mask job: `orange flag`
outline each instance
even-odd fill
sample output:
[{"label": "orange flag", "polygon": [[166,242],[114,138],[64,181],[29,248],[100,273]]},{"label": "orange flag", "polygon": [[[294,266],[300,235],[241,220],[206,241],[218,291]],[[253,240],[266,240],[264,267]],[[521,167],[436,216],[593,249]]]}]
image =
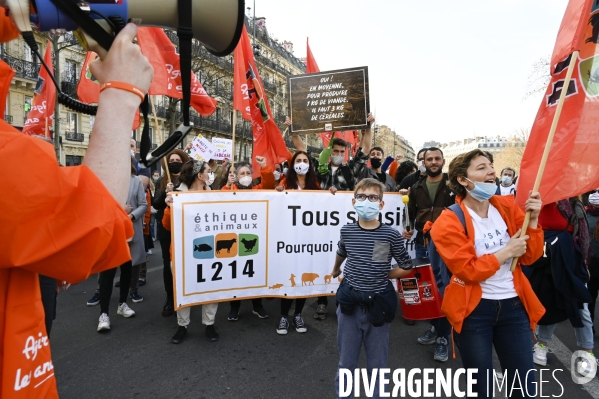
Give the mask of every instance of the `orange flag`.
[{"label": "orange flag", "polygon": [[[48,73],[45,68],[41,66],[35,89],[32,107],[27,116],[27,119],[23,128],[22,132],[29,135],[51,136],[49,132],[46,132],[46,120],[48,118],[47,125],[51,126],[54,119],[54,113],[56,97],[56,89]],[[44,56],[44,61],[48,66],[51,74],[53,69],[50,41],[48,39],[46,50]]]},{"label": "orange flag", "polygon": [[[154,78],[149,90],[149,95],[166,95],[174,98],[183,99],[179,55],[176,51],[176,48],[161,28],[138,27],[137,39],[143,54],[148,58],[154,69]],[[191,105],[200,115],[205,116],[213,114],[216,109],[217,101],[208,95],[192,70],[191,75],[191,97],[190,101]]]},{"label": "orange flag", "polygon": [[599,188],[599,180],[597,155],[599,151],[599,134],[597,130],[597,115],[599,115],[599,61],[599,4],[592,0],[570,0],[559,31],[550,66],[551,80],[538,112],[523,156],[518,184],[517,199],[518,204],[523,207],[529,192],[533,187],[544,149],[573,51],[579,51],[564,102],[561,114],[540,187],[541,195],[544,203],[550,203]]},{"label": "orange flag", "polygon": [[[99,101],[100,89],[100,85],[97,79],[93,75],[89,67],[89,64],[98,58],[97,54],[93,52],[88,52],[84,61],[80,75],[80,79],[78,83],[76,91],[79,99],[81,101],[88,104],[97,104]],[[141,125],[139,109],[138,108],[135,115],[132,130],[135,130]]]},{"label": "orange flag", "polygon": [[263,88],[263,84],[259,76],[248,34],[244,25],[240,40],[234,52],[234,108],[241,112],[244,119],[251,121],[254,141],[253,148],[253,173],[254,177],[260,176],[260,167],[255,161],[255,156],[265,157],[267,165],[274,169],[274,165],[287,159],[289,153],[280,131],[272,117],[272,113]]}]

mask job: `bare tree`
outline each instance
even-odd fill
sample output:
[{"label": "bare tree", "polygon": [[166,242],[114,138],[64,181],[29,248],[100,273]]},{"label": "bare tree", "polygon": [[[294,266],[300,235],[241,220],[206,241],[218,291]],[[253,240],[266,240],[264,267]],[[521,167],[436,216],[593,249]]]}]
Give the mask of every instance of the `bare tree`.
[{"label": "bare tree", "polygon": [[524,96],[524,100],[536,94],[545,92],[550,80],[550,57],[546,56],[539,59],[533,64],[532,71],[528,77],[528,80],[526,92]]},{"label": "bare tree", "polygon": [[514,169],[519,173],[521,162],[524,152],[527,143],[530,135],[530,130],[527,128],[522,128],[514,132],[514,133],[509,139],[508,145],[501,151],[494,155],[494,164],[497,175],[504,167],[510,167]]}]

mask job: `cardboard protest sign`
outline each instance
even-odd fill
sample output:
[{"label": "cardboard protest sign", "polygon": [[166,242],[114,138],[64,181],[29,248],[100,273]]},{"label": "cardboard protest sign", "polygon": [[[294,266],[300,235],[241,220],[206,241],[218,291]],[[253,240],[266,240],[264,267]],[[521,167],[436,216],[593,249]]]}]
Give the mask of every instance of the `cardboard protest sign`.
[{"label": "cardboard protest sign", "polygon": [[369,110],[369,100],[368,67],[363,67],[291,76],[287,77],[290,96],[290,115],[292,122],[290,133],[320,133],[324,131],[357,130],[368,128],[367,117]]},{"label": "cardboard protest sign", "polygon": [[226,158],[232,161],[232,148],[233,144],[231,139],[227,139],[214,137],[212,139],[212,144],[217,152],[213,155],[213,159],[218,160],[223,160]]},{"label": "cardboard protest sign", "polygon": [[214,155],[217,151],[210,141],[209,141],[204,137],[200,134],[192,140],[192,148],[189,150],[187,152],[192,159],[201,160],[207,162],[214,158]]},{"label": "cardboard protest sign", "polygon": [[[206,303],[258,297],[277,297],[298,298],[312,296],[334,295],[341,281],[330,275],[334,262],[342,225],[358,221],[351,202],[353,193],[339,192],[334,196],[322,191],[292,191],[288,192],[244,190],[240,191],[176,192],[173,198],[173,268],[176,308]],[[381,222],[402,231],[401,209],[404,205],[399,194],[385,193],[385,204],[380,216]],[[408,243],[408,252],[414,256],[413,243]]]}]

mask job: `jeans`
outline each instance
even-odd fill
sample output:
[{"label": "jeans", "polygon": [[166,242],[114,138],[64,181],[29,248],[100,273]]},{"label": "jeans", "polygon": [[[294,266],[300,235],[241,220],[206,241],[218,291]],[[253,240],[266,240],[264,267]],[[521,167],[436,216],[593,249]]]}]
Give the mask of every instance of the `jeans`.
[{"label": "jeans", "polygon": [[[286,317],[287,317],[293,301],[293,299],[283,298],[281,298],[281,307],[280,305],[281,312],[281,316]],[[306,302],[306,298],[299,298],[295,299],[296,302],[294,311],[294,315],[298,314],[302,314],[301,313]]]},{"label": "jeans", "polygon": [[[339,306],[336,310],[338,322],[337,340],[339,355],[339,360],[338,369],[335,380],[335,389],[338,398],[339,396],[339,369],[344,368],[349,369],[353,375],[354,371],[358,366],[362,344],[364,344],[367,364],[368,374],[371,375],[373,368],[387,368],[387,361],[389,345],[389,331],[390,323],[386,323],[380,327],[374,327],[370,322],[367,308],[357,305],[352,315],[347,315],[342,313]],[[378,381],[374,388],[374,398],[378,398],[379,394]],[[353,398],[353,392],[348,396]]]},{"label": "jeans", "polygon": [[[585,350],[591,350],[594,348],[593,325],[588,305],[585,302],[584,308],[580,310],[581,318],[584,326],[580,328],[575,328],[575,335],[577,339],[577,346]],[[547,343],[551,342],[552,336],[557,325],[556,323],[551,325],[538,325],[536,337],[539,341]]]},{"label": "jeans", "polygon": [[[116,268],[115,268],[100,272],[100,303],[101,313],[109,314],[108,310],[113,287],[113,283],[116,272]],[[126,302],[131,278],[131,270],[132,268],[131,261],[129,261],[120,266],[121,271],[120,276],[120,287],[119,304]]]},{"label": "jeans", "polygon": [[415,242],[415,252],[416,258],[421,258],[428,257],[428,254],[427,247]]},{"label": "jeans", "polygon": [[433,319],[429,320],[429,323],[435,328],[435,332],[437,335],[437,337],[443,337],[447,339],[449,341],[450,340],[451,326],[449,322],[446,317],[440,317],[442,318]]},{"label": "jeans", "polygon": [[45,317],[45,324],[46,328],[47,336],[49,336],[52,328],[53,321],[56,316],[57,292],[57,280],[53,278],[47,277],[39,274],[40,287],[42,304],[44,309]]},{"label": "jeans", "polygon": [[[480,303],[464,321],[461,333],[455,334],[456,342],[460,352],[464,368],[477,368],[479,372],[476,376],[477,382],[474,386],[474,392],[478,392],[478,398],[489,398],[493,396],[493,379],[492,348],[496,350],[508,387],[521,385],[524,389],[524,397],[521,390],[513,390],[511,398],[529,397],[526,393],[535,394],[535,382],[534,367],[532,359],[532,335],[529,319],[521,300],[517,297],[507,299],[497,300],[481,299]],[[516,369],[520,378],[520,382],[514,380]]]},{"label": "jeans", "polygon": [[163,264],[163,277],[165,290],[167,295],[167,299],[170,303],[174,304],[173,278],[170,263],[170,248],[171,242],[170,238],[168,239],[160,239],[160,243],[162,252]]}]

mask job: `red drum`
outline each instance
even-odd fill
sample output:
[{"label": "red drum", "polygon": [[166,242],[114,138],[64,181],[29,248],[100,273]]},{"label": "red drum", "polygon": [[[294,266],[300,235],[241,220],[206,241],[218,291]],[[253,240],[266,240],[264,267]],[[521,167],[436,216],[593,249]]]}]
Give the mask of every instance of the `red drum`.
[{"label": "red drum", "polygon": [[414,267],[410,274],[397,280],[398,289],[403,317],[410,320],[429,320],[446,316],[441,312],[442,299],[436,283],[430,262],[427,258],[413,260]]}]

